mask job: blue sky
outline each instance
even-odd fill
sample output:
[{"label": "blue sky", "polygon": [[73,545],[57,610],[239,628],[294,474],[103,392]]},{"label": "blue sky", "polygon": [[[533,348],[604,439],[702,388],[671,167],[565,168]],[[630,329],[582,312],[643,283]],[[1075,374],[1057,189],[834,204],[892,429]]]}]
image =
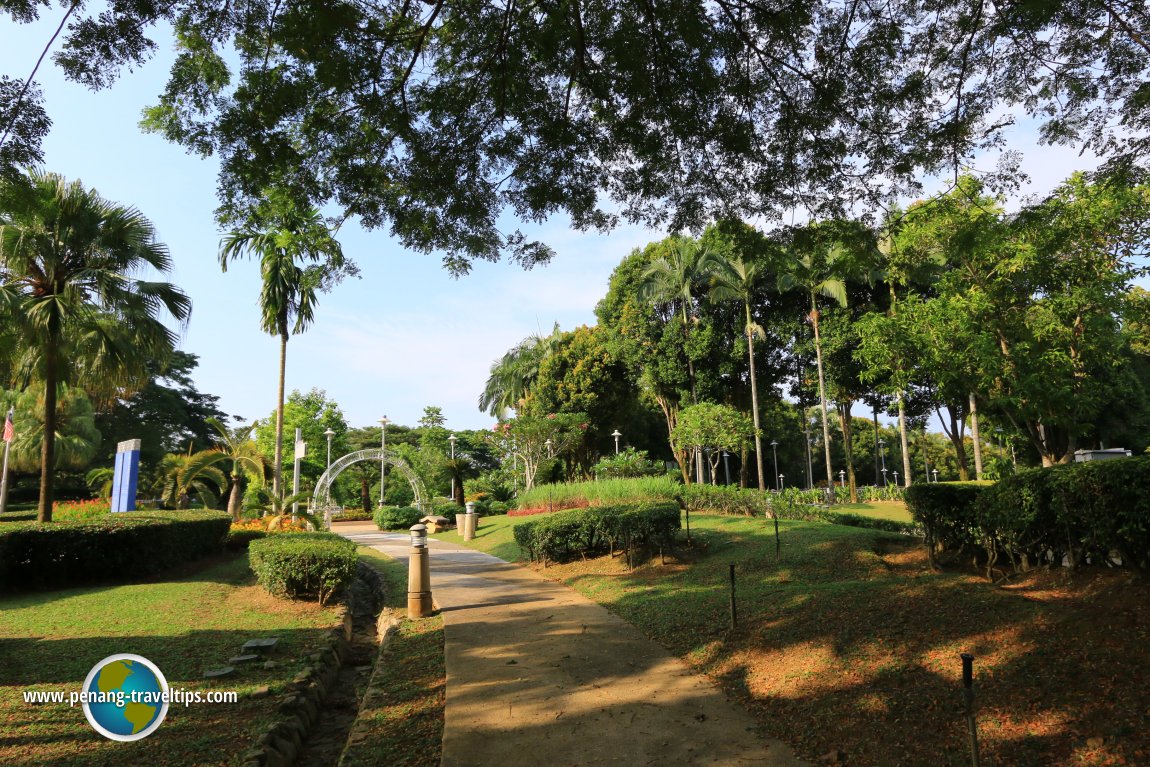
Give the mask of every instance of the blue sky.
[{"label": "blue sky", "polygon": [[[396,423],[414,425],[427,405],[441,406],[451,429],[487,428],[493,420],[475,406],[492,362],[523,337],[549,330],[556,321],[565,329],[594,322],[594,304],[604,295],[611,270],[631,250],[666,234],[638,227],[622,227],[608,235],[572,231],[565,220],[557,219],[539,228],[507,221],[505,229],[519,227],[549,243],[558,254],[551,265],[530,271],[508,264],[477,263],[471,275],[455,280],[441,267],[439,257],[406,251],[383,231],[367,232],[349,223],[339,235],[346,254],[358,262],[363,275],[322,296],[313,327],[288,343],[287,390],[321,388],[340,404],[351,426],[374,424],[383,414]],[[222,274],[216,257],[220,235],[214,221],[216,166],[136,127],[142,110],[162,89],[173,54],[162,42],[160,52],[138,72],[126,73],[111,89],[94,93],[69,82],[47,60],[37,75],[54,125],[45,143],[44,169],[84,182],[110,200],[138,207],[156,226],[160,239],[169,246],[176,267],[170,278],[191,296],[194,309],[180,347],[201,358],[195,377],[199,390],[219,396],[222,410],[250,419],[266,417],[275,407],[278,341],[260,331],[256,301],[260,283],[254,263],[238,263]],[[1043,195],[1074,170],[1093,167],[1093,160],[1067,148],[1036,147],[1032,129],[1019,129],[1010,144],[1026,153],[1024,167],[1033,179],[1022,194]],[[25,27],[0,19],[0,73],[25,79],[59,20],[55,7],[51,19]]]}]

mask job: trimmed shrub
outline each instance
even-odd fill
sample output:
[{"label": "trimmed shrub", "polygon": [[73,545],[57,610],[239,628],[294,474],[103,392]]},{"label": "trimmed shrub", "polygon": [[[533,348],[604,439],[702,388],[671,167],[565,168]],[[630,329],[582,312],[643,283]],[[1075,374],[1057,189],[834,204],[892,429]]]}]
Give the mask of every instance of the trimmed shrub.
[{"label": "trimmed shrub", "polygon": [[972,483],[916,483],[906,489],[906,504],[913,518],[922,528],[930,562],[933,567],[936,563],[935,556],[942,551],[958,552],[971,552],[981,543],[982,535],[979,528],[978,512],[976,506],[980,496],[985,490],[984,486]]},{"label": "trimmed shrub", "polygon": [[[465,513],[466,508],[450,500],[433,499],[429,504],[430,511],[428,515],[435,515],[447,517],[449,519],[454,520],[456,514]],[[477,504],[476,507],[477,513],[481,516],[486,512]],[[410,524],[418,523],[418,517],[416,521]],[[421,513],[420,517],[425,516]]]},{"label": "trimmed shrub", "polygon": [[425,516],[421,510],[415,507],[407,506],[402,507],[390,506],[384,506],[377,509],[374,514],[373,521],[380,530],[407,530],[412,526],[418,523],[421,518]]},{"label": "trimmed shrub", "polygon": [[336,591],[350,582],[354,575],[358,558],[355,544],[335,534],[318,532],[314,533],[284,533],[251,542],[249,549],[250,566],[261,586],[275,596],[294,598],[315,596],[321,604],[326,603]]},{"label": "trimmed shrub", "polygon": [[239,528],[233,527],[229,532],[225,541],[225,547],[231,551],[238,551],[247,550],[252,541],[264,538],[268,535],[267,530],[244,528]]},{"label": "trimmed shrub", "polygon": [[41,524],[33,522],[8,523],[0,527],[0,587],[61,586],[85,582],[132,579],[151,574],[200,557],[221,551],[232,520],[226,513],[202,510],[154,511],[109,514],[97,520]]},{"label": "trimmed shrub", "polygon": [[680,529],[680,510],[677,504],[660,503],[656,504],[628,504],[592,507],[558,512],[518,524],[513,529],[514,540],[532,560],[545,562],[567,560],[577,554],[583,557],[605,551],[612,554],[620,550],[627,555],[630,564],[631,552],[640,547],[647,546],[663,549],[673,547],[676,531]]},{"label": "trimmed shrub", "polygon": [[332,517],[334,521],[373,521],[373,514],[370,512],[366,512],[361,509],[344,510],[341,514]]}]

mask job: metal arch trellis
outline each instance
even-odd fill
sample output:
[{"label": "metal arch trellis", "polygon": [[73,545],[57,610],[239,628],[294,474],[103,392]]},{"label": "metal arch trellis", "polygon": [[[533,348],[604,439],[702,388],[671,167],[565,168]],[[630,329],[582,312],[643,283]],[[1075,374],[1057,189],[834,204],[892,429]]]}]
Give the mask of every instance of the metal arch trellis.
[{"label": "metal arch trellis", "polygon": [[349,466],[362,461],[384,461],[402,474],[408,481],[413,491],[415,504],[422,512],[427,513],[427,494],[419,477],[405,460],[391,451],[380,448],[369,448],[344,455],[332,463],[317,481],[313,495],[311,506],[313,513],[322,508],[325,528],[330,528],[333,505],[330,498],[330,489],[336,478]]}]

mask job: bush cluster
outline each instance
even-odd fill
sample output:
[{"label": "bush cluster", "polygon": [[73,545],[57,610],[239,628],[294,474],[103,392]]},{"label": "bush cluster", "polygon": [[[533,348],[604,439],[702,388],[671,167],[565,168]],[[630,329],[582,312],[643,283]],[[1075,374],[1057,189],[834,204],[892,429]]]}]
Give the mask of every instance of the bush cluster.
[{"label": "bush cluster", "polygon": [[373,521],[380,530],[407,530],[418,522],[425,514],[418,508],[410,506],[399,507],[395,506],[382,506],[375,511]]},{"label": "bush cluster", "polygon": [[32,586],[62,586],[84,582],[131,579],[151,574],[196,558],[221,551],[232,520],[226,513],[201,510],[129,512],[105,515],[97,520],[41,524],[33,522],[12,522],[0,527],[0,588],[22,588]]},{"label": "bush cluster", "polygon": [[322,604],[327,602],[335,592],[348,583],[354,575],[357,561],[356,545],[336,534],[320,532],[308,533],[282,533],[251,542],[249,549],[249,563],[261,586],[275,596],[294,598],[314,596]]},{"label": "bush cluster", "polygon": [[1137,457],[1021,471],[991,486],[951,484],[912,486],[907,506],[924,527],[932,561],[937,552],[966,553],[985,565],[989,576],[996,567],[1008,565],[1017,572],[1044,563],[1106,563],[1117,554],[1123,565],[1145,571],[1150,568],[1150,498],[1143,489],[1150,476],[1150,457]]},{"label": "bush cluster", "polygon": [[597,480],[621,478],[629,478],[665,475],[666,470],[661,462],[649,460],[646,451],[638,451],[633,448],[627,448],[618,454],[608,456],[603,458],[590,469]]},{"label": "bush cluster", "polygon": [[676,531],[680,529],[680,507],[673,503],[654,503],[601,506],[557,512],[518,524],[512,529],[516,543],[534,561],[562,561],[579,555],[584,557],[605,551],[613,555],[617,551],[625,552],[630,565],[632,552],[647,545],[662,550],[673,547]]}]

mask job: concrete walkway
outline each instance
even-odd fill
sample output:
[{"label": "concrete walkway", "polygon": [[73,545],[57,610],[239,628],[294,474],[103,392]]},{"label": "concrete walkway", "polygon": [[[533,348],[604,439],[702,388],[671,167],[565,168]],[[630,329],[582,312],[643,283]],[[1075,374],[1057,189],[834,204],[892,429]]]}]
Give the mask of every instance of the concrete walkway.
[{"label": "concrete walkway", "polygon": [[[784,744],[756,736],[751,715],[727,700],[716,687],[628,623],[566,587],[544,579],[532,571],[465,547],[430,539],[433,598],[445,622],[447,689],[442,765],[446,767],[567,767],[597,765],[731,765],[769,767],[801,767]],[[405,562],[411,544],[407,534],[381,533],[370,524],[340,525],[336,532]]]}]

